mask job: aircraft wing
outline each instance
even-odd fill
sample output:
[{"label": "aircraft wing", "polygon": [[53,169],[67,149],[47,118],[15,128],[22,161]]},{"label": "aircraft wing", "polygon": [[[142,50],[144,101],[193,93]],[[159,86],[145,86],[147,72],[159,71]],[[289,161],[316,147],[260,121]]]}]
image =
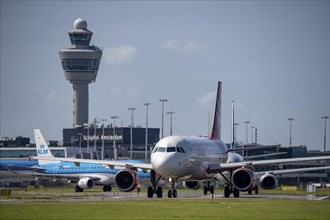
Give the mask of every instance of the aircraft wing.
[{"label": "aircraft wing", "polygon": [[262,158],[276,156],[285,154],[288,152],[280,152],[276,153],[272,153],[264,154],[249,156],[245,156],[243,157],[245,161],[246,160],[254,160],[252,159]]},{"label": "aircraft wing", "polygon": [[324,160],[330,160],[330,156],[322,156],[318,157],[305,157],[297,158],[277,159],[264,160],[252,161],[248,161],[232,163],[214,164],[209,164],[208,173],[214,173],[223,172],[225,171],[237,169],[242,167],[251,166],[263,165],[274,164],[294,163],[298,162],[313,161],[320,162]]},{"label": "aircraft wing", "polygon": [[68,179],[72,181],[79,181],[80,178],[84,177],[88,177],[96,181],[100,179],[98,176],[95,176],[91,174],[49,174],[41,173],[37,171],[32,170],[28,171],[16,171],[12,169],[8,166],[2,163],[0,163],[0,166],[2,166],[12,173],[23,175],[27,175],[41,177],[45,177],[60,178],[64,178]]},{"label": "aircraft wing", "polygon": [[313,171],[322,170],[330,170],[330,166],[325,166],[323,167],[315,167],[303,168],[291,169],[277,170],[269,171],[259,172],[255,172],[253,173],[257,176],[260,176],[266,173],[269,174],[280,175],[284,174],[297,173],[301,173]]},{"label": "aircraft wing", "polygon": [[153,168],[151,164],[149,163],[145,163],[133,162],[125,161],[105,160],[98,160],[84,159],[56,157],[44,157],[40,158],[37,156],[30,157],[34,159],[39,159],[53,161],[73,162],[78,166],[80,166],[80,163],[85,163],[100,164],[109,166],[113,170],[115,166],[124,167],[135,169],[137,169],[139,168],[143,170],[153,170]]}]

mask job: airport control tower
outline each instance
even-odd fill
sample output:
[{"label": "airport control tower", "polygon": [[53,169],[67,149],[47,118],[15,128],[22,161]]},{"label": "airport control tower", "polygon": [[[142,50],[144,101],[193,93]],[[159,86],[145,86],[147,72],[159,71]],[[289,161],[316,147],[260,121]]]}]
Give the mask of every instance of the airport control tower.
[{"label": "airport control tower", "polygon": [[96,79],[97,74],[102,55],[102,50],[94,45],[90,46],[90,41],[92,37],[93,33],[87,29],[87,23],[83,18],[79,18],[74,21],[73,27],[74,29],[68,32],[71,42],[72,47],[60,50],[59,53],[66,80],[71,82],[73,89],[73,127],[82,125],[89,122],[88,118],[89,104],[89,99],[88,84],[94,82]]}]

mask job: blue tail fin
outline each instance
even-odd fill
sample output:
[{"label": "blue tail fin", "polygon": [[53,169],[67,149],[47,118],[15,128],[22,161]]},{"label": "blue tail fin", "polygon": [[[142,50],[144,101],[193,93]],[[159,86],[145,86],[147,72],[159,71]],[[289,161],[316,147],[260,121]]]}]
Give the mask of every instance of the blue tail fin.
[{"label": "blue tail fin", "polygon": [[[36,146],[37,156],[40,157],[46,157],[44,158],[54,157],[51,152],[39,129],[34,129],[34,131]],[[54,163],[58,163],[56,161],[52,161],[46,160],[38,159],[38,164],[41,165]]]}]

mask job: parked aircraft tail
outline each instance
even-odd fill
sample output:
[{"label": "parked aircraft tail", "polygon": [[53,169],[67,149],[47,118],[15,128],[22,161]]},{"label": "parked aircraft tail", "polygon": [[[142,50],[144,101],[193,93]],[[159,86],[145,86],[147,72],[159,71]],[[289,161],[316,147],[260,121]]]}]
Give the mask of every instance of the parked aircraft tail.
[{"label": "parked aircraft tail", "polygon": [[[47,158],[54,157],[51,152],[46,142],[39,129],[34,129],[35,140],[36,146],[37,156],[40,157],[38,158],[43,157]],[[53,163],[57,163],[58,162],[54,161],[38,159],[38,164],[41,165]]]}]

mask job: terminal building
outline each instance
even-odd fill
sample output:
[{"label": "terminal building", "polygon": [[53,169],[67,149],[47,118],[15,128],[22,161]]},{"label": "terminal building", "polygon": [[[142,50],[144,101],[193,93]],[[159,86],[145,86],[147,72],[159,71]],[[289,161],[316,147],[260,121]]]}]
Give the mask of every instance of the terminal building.
[{"label": "terminal building", "polygon": [[[63,146],[70,146],[76,149],[71,156],[81,158],[81,152],[84,158],[101,159],[103,154],[104,159],[115,159],[114,150],[116,147],[117,151],[117,159],[131,158],[138,159],[145,159],[146,133],[146,128],[136,127],[132,128],[132,146],[131,143],[131,127],[114,127],[110,126],[98,127],[85,127],[67,128],[63,129]],[[159,139],[159,128],[148,128],[147,153],[147,158],[150,158],[150,153]],[[131,155],[131,145],[132,147],[132,158]],[[69,156],[72,154],[70,150]],[[102,148],[105,151],[102,153]]]},{"label": "terminal building", "polygon": [[[30,143],[30,139],[31,138],[18,136],[19,137],[13,138],[2,137],[0,140],[0,159],[8,158],[9,159],[13,158],[16,159],[23,158],[27,158],[30,156],[37,156],[36,149],[35,145]],[[46,141],[49,146],[54,156],[59,157],[67,157],[67,152],[65,147],[62,147],[58,146],[58,142],[56,141]]]}]

